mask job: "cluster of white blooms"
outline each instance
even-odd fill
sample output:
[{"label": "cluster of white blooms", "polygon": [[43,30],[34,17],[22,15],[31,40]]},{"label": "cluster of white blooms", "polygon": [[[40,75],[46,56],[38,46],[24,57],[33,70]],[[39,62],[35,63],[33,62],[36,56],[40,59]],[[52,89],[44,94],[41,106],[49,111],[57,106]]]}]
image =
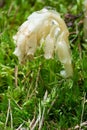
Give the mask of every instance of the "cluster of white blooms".
[{"label": "cluster of white blooms", "polygon": [[84,0],[84,38],[87,39],[87,0]]},{"label": "cluster of white blooms", "polygon": [[68,77],[68,76],[72,76],[72,66],[71,61],[70,48],[68,40],[69,33],[65,23],[64,21],[57,12],[53,10],[49,10],[44,8],[43,10],[37,11],[33,13],[28,17],[27,21],[26,21],[20,26],[18,31],[16,35],[13,38],[16,44],[16,48],[14,52],[15,55],[18,56],[19,61],[20,63],[25,61],[27,59],[34,55],[34,54],[36,51],[37,47],[39,47],[41,43],[42,39],[44,39],[44,57],[47,59],[53,58],[53,56],[55,53],[58,57],[61,63],[63,63],[65,68],[65,71],[62,71],[62,75]]}]

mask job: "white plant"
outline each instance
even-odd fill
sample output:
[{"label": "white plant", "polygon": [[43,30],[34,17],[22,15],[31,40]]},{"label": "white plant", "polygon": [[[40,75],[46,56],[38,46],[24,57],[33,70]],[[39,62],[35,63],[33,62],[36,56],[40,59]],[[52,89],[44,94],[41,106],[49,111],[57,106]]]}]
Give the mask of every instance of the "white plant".
[{"label": "white plant", "polygon": [[52,10],[48,10],[44,8],[45,9],[40,10],[33,13],[28,17],[27,21],[24,22],[19,28],[17,33],[13,38],[16,44],[16,48],[14,52],[15,55],[18,56],[19,61],[20,63],[25,62],[26,59],[30,58],[30,56],[34,56],[34,54],[36,51],[37,47],[39,47],[41,43],[42,39],[44,39],[44,57],[47,59],[53,58],[53,55],[56,54],[60,61],[60,62],[64,64],[65,70],[66,71],[62,71],[61,74],[66,77],[71,76],[72,76],[73,71],[72,70],[71,58],[70,49],[68,38],[69,34],[68,30],[64,21],[56,11]]}]

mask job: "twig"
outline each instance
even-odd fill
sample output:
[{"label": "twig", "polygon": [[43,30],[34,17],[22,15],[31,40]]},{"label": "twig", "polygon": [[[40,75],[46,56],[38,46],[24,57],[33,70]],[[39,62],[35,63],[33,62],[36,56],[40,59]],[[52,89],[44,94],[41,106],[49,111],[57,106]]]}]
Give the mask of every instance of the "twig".
[{"label": "twig", "polygon": [[20,130],[22,127],[24,123],[23,123],[15,130]]},{"label": "twig", "polygon": [[42,127],[44,122],[44,118],[45,110],[45,106],[43,109],[42,117],[39,123],[39,127],[38,130],[42,130]]},{"label": "twig", "polygon": [[34,129],[37,125],[40,119],[38,115],[38,118],[37,119],[31,128],[30,130],[34,130]]},{"label": "twig", "polygon": [[76,129],[80,129],[80,127],[87,126],[87,121],[84,122],[79,125],[81,126],[77,125],[73,128],[68,129],[71,130],[73,129],[76,130]]},{"label": "twig", "polygon": [[39,114],[36,121],[35,116],[34,114],[34,117],[30,124],[30,130],[34,130],[38,123],[41,118],[40,105],[39,103]]},{"label": "twig", "polygon": [[17,81],[18,75],[18,66],[15,66],[15,85],[17,88],[18,84],[18,79]]},{"label": "twig", "polygon": [[11,129],[13,129],[13,122],[12,113],[11,106],[10,108],[10,112],[11,124]]},{"label": "twig", "polygon": [[10,99],[8,99],[8,107],[6,119],[5,125],[5,129],[6,129],[9,117],[10,115],[11,121],[11,129],[13,129],[13,121],[11,108],[10,101]]},{"label": "twig", "polygon": [[30,123],[30,130],[31,130],[31,129],[33,126],[35,122],[35,114],[31,122]]},{"label": "twig", "polygon": [[81,127],[86,126],[87,126],[87,121],[86,121],[82,123],[81,122]]},{"label": "twig", "polygon": [[[37,130],[41,130],[43,125],[44,119],[45,110],[45,106],[44,106],[42,114],[42,117],[39,123],[39,129]],[[48,94],[47,89],[44,96],[44,101],[46,101]]]},{"label": "twig", "polygon": [[5,126],[5,130],[8,122],[8,121],[10,109],[10,104],[8,100],[8,107],[6,119]]},{"label": "twig", "polygon": [[[36,122],[35,119],[35,115],[32,121],[31,122],[29,128],[30,126],[30,130],[34,130],[38,123],[39,123],[39,127],[38,130],[41,130],[43,125],[44,119],[45,110],[45,106],[44,106],[42,114],[42,117],[41,114],[41,107],[39,103],[39,112]],[[45,101],[47,98],[48,92],[46,90],[43,101]]]},{"label": "twig", "polygon": [[46,101],[48,94],[47,89],[44,96],[44,101]]}]

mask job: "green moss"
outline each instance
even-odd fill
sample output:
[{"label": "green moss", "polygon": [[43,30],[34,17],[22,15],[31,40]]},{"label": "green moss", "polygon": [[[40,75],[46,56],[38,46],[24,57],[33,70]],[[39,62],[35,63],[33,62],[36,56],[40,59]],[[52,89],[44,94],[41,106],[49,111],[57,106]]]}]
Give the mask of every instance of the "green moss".
[{"label": "green moss", "polygon": [[[83,102],[84,98],[84,93],[87,94],[87,48],[86,43],[83,39],[83,26],[81,22],[83,19],[83,14],[81,14],[83,6],[82,0],[78,0],[74,1],[69,0],[65,2],[64,0],[48,0],[44,1],[40,0],[18,0],[12,1],[14,0],[8,0],[0,9],[0,130],[3,130],[6,126],[6,130],[11,130],[11,117],[9,113],[9,119],[6,125],[8,105],[8,99],[10,99],[10,107],[12,111],[13,129],[18,128],[23,122],[23,127],[29,127],[30,122],[34,117],[37,118],[40,111],[41,111],[41,115],[45,107],[44,123],[41,130],[59,130],[71,128],[75,126],[81,122],[81,116],[83,111],[82,122],[86,121],[87,117],[87,103]],[[35,59],[29,61],[24,65],[20,65],[16,56],[12,55],[15,48],[12,37],[16,33],[18,28],[27,18],[33,11],[39,10],[45,6],[50,6],[60,12],[61,15],[65,20],[68,26],[70,33],[70,44],[72,52],[72,58],[74,73],[73,78],[65,79],[62,78],[59,73],[63,66],[56,59],[50,60],[45,60],[42,56],[38,57],[39,52],[35,55]],[[15,79],[15,65],[18,69],[17,86]],[[48,97],[44,102],[43,98],[47,89],[48,93]],[[71,15],[66,18],[67,13]],[[87,96],[85,96],[85,100],[87,100]],[[36,130],[39,129],[37,125]],[[82,106],[84,105],[84,109]],[[78,31],[78,33],[75,32]]]}]

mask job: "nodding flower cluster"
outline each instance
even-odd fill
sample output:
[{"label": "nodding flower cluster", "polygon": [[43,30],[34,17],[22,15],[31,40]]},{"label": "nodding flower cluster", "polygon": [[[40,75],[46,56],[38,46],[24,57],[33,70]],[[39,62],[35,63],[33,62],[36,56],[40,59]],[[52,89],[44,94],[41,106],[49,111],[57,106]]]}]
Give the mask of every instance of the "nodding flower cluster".
[{"label": "nodding flower cluster", "polygon": [[44,8],[45,9],[40,10],[33,13],[28,17],[27,21],[26,21],[20,26],[16,35],[14,36],[13,37],[14,41],[16,44],[16,48],[14,52],[14,53],[18,58],[20,63],[24,62],[32,56],[34,56],[35,53],[37,49],[37,47],[39,47],[43,38],[44,41],[44,57],[47,59],[53,58],[54,54],[56,54],[56,55],[60,61],[64,65],[65,69],[65,71],[61,71],[61,74],[65,77],[73,76],[72,75],[73,73],[71,59],[70,48],[68,38],[69,34],[68,30],[64,21],[57,12],[53,10],[49,10]]}]

